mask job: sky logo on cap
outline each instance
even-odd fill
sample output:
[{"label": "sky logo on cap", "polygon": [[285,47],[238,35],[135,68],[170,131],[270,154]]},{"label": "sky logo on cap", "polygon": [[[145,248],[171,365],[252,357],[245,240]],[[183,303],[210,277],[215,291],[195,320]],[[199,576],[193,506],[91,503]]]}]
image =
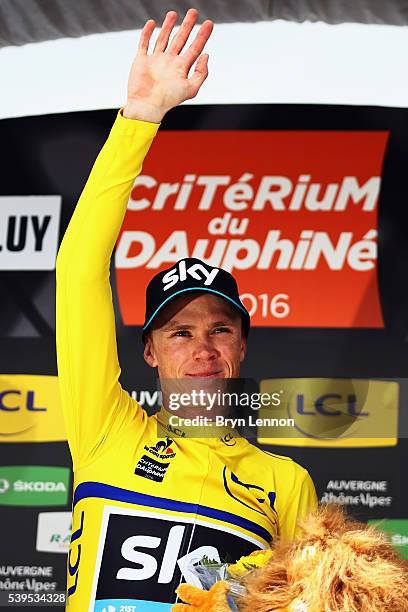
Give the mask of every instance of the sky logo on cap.
[{"label": "sky logo on cap", "polygon": [[201,264],[195,263],[188,268],[187,269],[186,262],[187,261],[181,260],[175,268],[172,269],[164,275],[162,281],[164,285],[163,291],[166,291],[179,282],[186,281],[187,279],[187,275],[189,275],[196,280],[200,281],[204,281],[204,285],[207,286],[211,285],[219,271],[219,268],[211,268],[211,272]]}]

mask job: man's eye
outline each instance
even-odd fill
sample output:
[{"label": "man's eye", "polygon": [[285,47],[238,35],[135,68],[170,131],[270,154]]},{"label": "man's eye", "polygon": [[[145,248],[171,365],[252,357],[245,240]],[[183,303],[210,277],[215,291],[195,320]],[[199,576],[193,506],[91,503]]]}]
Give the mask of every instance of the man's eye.
[{"label": "man's eye", "polygon": [[187,330],[177,330],[172,334],[172,338],[173,336],[177,336],[186,337],[190,335],[190,332]]},{"label": "man's eye", "polygon": [[224,332],[229,333],[232,331],[229,328],[225,327],[218,327],[213,330],[215,334],[216,333],[222,333]]}]

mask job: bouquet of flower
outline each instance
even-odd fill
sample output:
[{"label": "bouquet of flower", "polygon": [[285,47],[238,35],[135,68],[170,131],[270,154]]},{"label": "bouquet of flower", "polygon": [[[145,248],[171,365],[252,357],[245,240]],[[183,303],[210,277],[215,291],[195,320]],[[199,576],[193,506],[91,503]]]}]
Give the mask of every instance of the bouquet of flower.
[{"label": "bouquet of flower", "polygon": [[[205,556],[198,562],[191,562],[188,568],[188,573],[191,578],[190,581],[195,584],[182,584],[177,590],[178,595],[185,601],[189,602],[188,607],[184,604],[175,604],[171,612],[184,612],[188,610],[210,610],[214,612],[222,612],[228,609],[237,612],[237,600],[245,594],[245,589],[241,582],[242,578],[249,572],[264,565],[272,554],[272,550],[256,550],[249,555],[240,558],[238,562],[230,564],[212,559]],[[227,600],[229,608],[225,608]]]}]

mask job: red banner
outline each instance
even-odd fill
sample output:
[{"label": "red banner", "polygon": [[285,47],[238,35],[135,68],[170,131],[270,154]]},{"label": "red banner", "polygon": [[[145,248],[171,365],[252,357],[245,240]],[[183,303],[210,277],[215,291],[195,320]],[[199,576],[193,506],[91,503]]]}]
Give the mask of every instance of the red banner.
[{"label": "red banner", "polygon": [[197,257],[212,265],[231,271],[237,280],[242,299],[252,316],[252,324],[256,326],[321,327],[383,327],[377,280],[377,212],[382,166],[388,131],[163,131],[158,134],[132,191],[127,213],[118,239],[115,260],[119,303],[124,324],[139,325],[144,321],[144,289],[153,275],[184,257]]}]

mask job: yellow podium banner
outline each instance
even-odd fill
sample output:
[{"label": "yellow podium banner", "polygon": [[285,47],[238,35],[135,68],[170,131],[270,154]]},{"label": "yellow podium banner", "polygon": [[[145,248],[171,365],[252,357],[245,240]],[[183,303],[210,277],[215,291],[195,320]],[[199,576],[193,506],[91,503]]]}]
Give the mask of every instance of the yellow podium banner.
[{"label": "yellow podium banner", "polygon": [[60,399],[58,381],[57,376],[35,375],[0,374],[0,442],[43,442],[66,441],[66,435]]},{"label": "yellow podium banner", "polygon": [[278,406],[269,405],[261,408],[258,416],[267,424],[271,418],[293,420],[291,425],[274,427],[266,425],[258,426],[257,439],[260,444],[271,445],[336,448],[347,447],[371,447],[394,446],[398,443],[399,382],[359,379],[321,378],[263,379],[260,384],[260,392],[267,393],[280,390],[281,401]]}]

